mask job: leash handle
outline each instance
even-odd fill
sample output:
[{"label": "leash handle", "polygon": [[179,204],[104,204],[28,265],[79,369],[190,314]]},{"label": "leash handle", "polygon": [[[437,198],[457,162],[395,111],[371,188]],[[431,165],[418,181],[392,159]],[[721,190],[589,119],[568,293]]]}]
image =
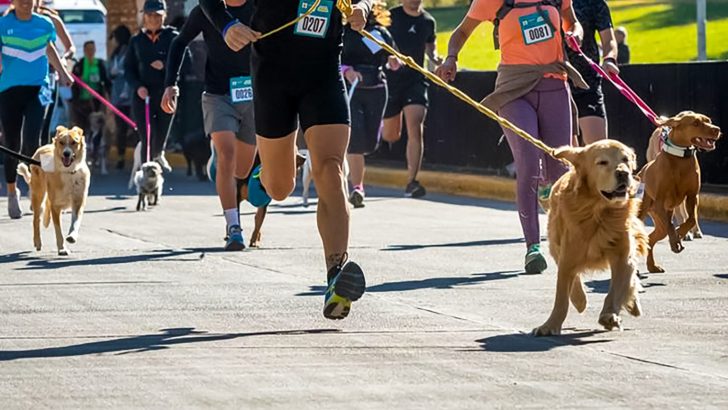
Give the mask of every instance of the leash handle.
[{"label": "leash handle", "polygon": [[617,74],[609,74],[599,65],[587,56],[584,53],[574,36],[566,36],[567,43],[571,49],[584,58],[591,68],[614,85],[621,94],[640,109],[645,116],[656,126],[659,126],[659,117]]},{"label": "leash handle", "polygon": [[91,94],[95,98],[102,103],[107,107],[115,114],[120,118],[131,126],[135,131],[138,129],[136,123],[133,121],[91,87],[75,74],[71,73],[71,75],[75,82]]},{"label": "leash handle", "polygon": [[359,82],[359,78],[357,77],[352,83],[348,91],[347,96],[348,102],[350,103],[357,86],[358,86]]},{"label": "leash handle", "polygon": [[151,150],[150,146],[151,138],[150,110],[150,99],[148,95],[145,99],[145,114],[146,136],[146,162],[149,162],[151,159]]}]

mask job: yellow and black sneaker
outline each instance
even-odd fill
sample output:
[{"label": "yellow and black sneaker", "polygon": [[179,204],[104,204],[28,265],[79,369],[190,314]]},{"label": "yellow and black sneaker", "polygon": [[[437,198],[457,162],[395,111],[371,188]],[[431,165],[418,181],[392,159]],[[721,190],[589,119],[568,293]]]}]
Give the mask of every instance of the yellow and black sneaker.
[{"label": "yellow and black sneaker", "polygon": [[351,308],[351,303],[358,300],[365,292],[366,285],[364,273],[360,267],[356,263],[349,261],[344,264],[335,266],[328,271],[328,287],[325,293],[325,300],[323,313],[326,318],[334,320],[339,320],[347,317]]}]

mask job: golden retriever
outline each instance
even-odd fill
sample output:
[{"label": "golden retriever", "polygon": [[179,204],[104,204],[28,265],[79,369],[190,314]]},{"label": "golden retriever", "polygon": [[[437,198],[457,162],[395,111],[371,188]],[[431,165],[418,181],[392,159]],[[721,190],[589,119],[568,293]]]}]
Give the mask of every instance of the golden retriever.
[{"label": "golden retriever", "polygon": [[[696,137],[698,144],[689,144],[692,145],[703,145],[702,149],[710,151],[716,147],[710,140],[710,135],[714,135],[710,128],[718,128],[711,125],[711,121],[709,117],[689,111],[685,111],[674,117],[661,121],[661,125],[652,134],[650,138],[646,156],[648,163],[654,161],[662,151],[664,134],[666,132],[680,133],[686,136],[691,140]],[[674,209],[676,225],[682,225],[688,218],[688,214],[684,202]],[[702,233],[697,218],[695,225],[685,236],[685,240],[689,241],[695,238],[702,238]],[[707,138],[703,141],[700,137]]]},{"label": "golden retriever", "polygon": [[33,165],[29,167],[25,164],[18,165],[18,174],[24,177],[31,189],[32,196],[34,243],[36,250],[41,250],[40,219],[42,213],[44,217],[44,226],[48,227],[51,216],[54,224],[58,254],[62,256],[67,256],[69,252],[64,245],[64,239],[61,229],[60,220],[62,211],[70,208],[72,212],[72,221],[69,233],[65,240],[69,243],[75,243],[78,239],[81,221],[86,203],[90,181],[90,172],[86,163],[86,152],[83,131],[77,127],[70,129],[59,126],[51,144],[40,146],[32,158],[41,162],[41,166]]},{"label": "golden retriever", "polygon": [[550,251],[558,266],[557,288],[553,311],[544,324],[532,331],[535,336],[559,335],[569,308],[569,299],[578,312],[583,312],[588,304],[581,277],[587,271],[611,268],[611,282],[598,322],[607,329],[621,328],[620,312],[623,308],[636,317],[641,314],[635,265],[636,256],[647,251],[647,236],[642,222],[637,217],[638,200],[632,198],[638,185],[632,174],[636,167],[636,157],[632,149],[617,141],[604,139],[582,148],[563,147],[557,150],[556,156],[567,160],[574,166],[554,184],[549,200],[548,229]]},{"label": "golden retriever", "polygon": [[[639,176],[644,185],[645,192],[639,216],[643,221],[649,213],[656,227],[649,237],[650,248],[647,259],[647,267],[650,273],[664,272],[664,269],[656,264],[654,258],[654,244],[668,236],[672,252],[679,253],[684,249],[682,241],[697,225],[698,196],[701,186],[699,164],[696,155],[696,150],[711,151],[716,148],[716,142],[721,136],[720,128],[712,124],[709,117],[688,110],[662,122],[663,126],[653,133],[648,150],[648,161],[656,149],[662,150],[640,172]],[[673,225],[673,216],[675,212],[681,215],[678,229]],[[663,144],[660,149],[659,139],[663,138]],[[697,232],[702,236],[698,228]]]}]

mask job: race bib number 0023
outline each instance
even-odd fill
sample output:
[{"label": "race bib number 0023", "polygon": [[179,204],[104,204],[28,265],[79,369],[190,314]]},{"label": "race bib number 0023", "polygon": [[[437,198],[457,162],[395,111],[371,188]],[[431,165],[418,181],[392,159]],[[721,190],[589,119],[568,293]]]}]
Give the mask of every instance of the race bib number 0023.
[{"label": "race bib number 0023", "polygon": [[251,77],[235,77],[230,79],[230,91],[231,99],[234,104],[245,102],[249,102],[253,100],[253,93]]},{"label": "race bib number 0023", "polygon": [[521,28],[524,41],[526,45],[529,45],[552,39],[554,35],[551,25],[546,22],[541,14],[537,12],[532,14],[520,17],[519,22]]},{"label": "race bib number 0023", "polygon": [[[297,23],[294,32],[297,35],[319,38],[325,38],[331,17],[333,6],[333,1],[322,0],[317,8],[310,15],[306,16]],[[313,0],[299,0],[298,16],[304,15],[314,3]]]}]

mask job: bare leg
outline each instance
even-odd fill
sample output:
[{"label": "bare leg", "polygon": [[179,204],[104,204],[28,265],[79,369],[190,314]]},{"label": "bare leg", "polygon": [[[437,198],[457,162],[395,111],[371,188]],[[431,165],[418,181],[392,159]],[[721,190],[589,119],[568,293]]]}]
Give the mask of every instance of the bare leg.
[{"label": "bare leg", "polygon": [[582,133],[582,137],[585,145],[601,140],[607,139],[607,123],[604,118],[593,116],[586,117],[579,118],[579,125]]},{"label": "bare leg", "polygon": [[409,105],[404,108],[404,114],[408,133],[407,150],[407,159],[408,175],[409,181],[415,181],[421,168],[424,147],[423,128],[426,114],[426,107],[419,105]]}]

